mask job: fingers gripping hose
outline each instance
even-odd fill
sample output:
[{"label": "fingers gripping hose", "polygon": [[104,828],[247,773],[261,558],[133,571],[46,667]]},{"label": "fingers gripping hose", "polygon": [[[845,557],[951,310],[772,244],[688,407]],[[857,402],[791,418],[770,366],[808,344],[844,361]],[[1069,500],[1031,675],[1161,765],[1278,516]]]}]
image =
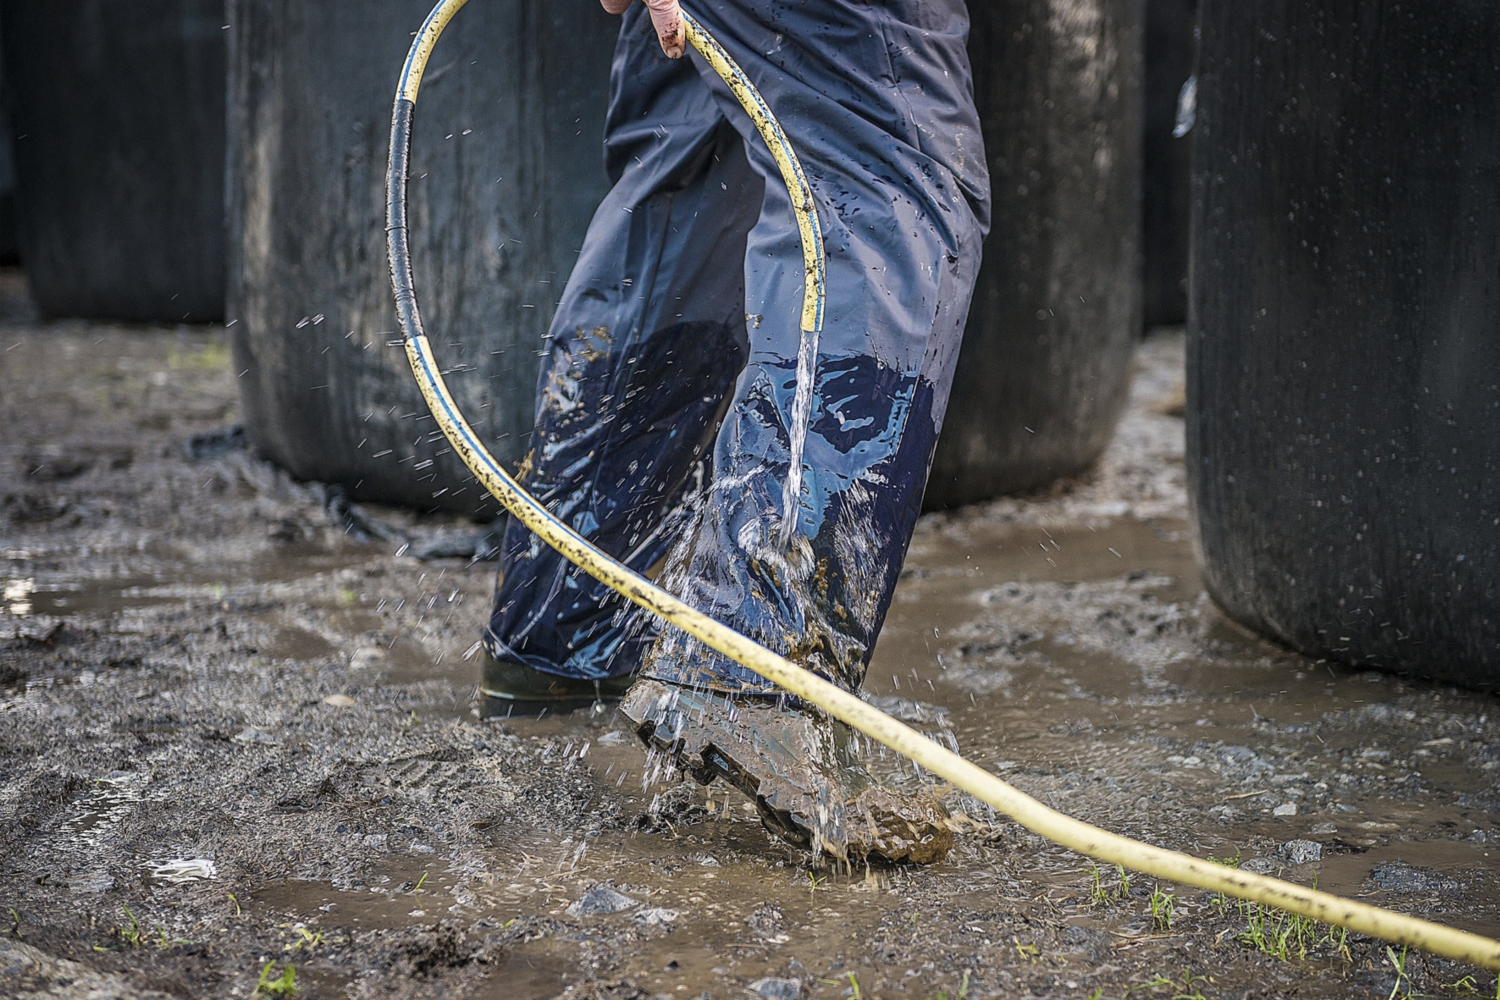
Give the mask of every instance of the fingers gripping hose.
[{"label": "fingers gripping hose", "polygon": [[[447,389],[423,329],[414,291],[408,244],[406,189],[413,111],[426,63],[442,31],[467,0],[441,0],[421,27],[403,68],[394,108],[388,177],[388,246],[395,299],[409,361],[426,402],[451,445],[480,482],[515,517],[574,564],[641,607],[899,753],[1047,839],[1079,853],[1163,879],[1274,907],[1391,941],[1500,971],[1500,941],[1147,845],[1082,822],[1053,810],[841,689],[692,608],[600,551],[555,517],[505,472],[463,418]],[[730,56],[691,15],[682,13],[687,41],[727,84],[761,134],[789,190],[800,231],[806,274],[802,312],[803,354],[821,327],[824,298],[824,255],[812,195],[793,148],[760,94]]]}]

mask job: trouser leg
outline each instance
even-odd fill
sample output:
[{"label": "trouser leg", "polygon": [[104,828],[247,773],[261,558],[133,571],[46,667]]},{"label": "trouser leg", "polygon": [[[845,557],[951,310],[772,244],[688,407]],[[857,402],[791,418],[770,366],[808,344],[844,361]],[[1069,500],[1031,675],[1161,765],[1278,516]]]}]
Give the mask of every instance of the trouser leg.
[{"label": "trouser leg", "polygon": [[[681,523],[684,490],[701,473],[727,396],[745,357],[744,257],[746,235],[758,215],[763,182],[747,163],[741,138],[728,123],[689,63],[665,60],[639,5],[624,20],[613,73],[605,152],[614,187],[598,209],[550,330],[538,391],[536,426],[519,477],[524,486],[578,532],[640,573],[661,561]],[[567,677],[597,678],[631,673],[654,636],[655,623],[564,559],[514,521],[505,534],[494,608],[484,641],[494,657]]]},{"label": "trouser leg", "polygon": [[[716,74],[692,57],[720,109],[743,136],[752,164],[768,181],[744,259],[750,352],[714,446],[712,486],[662,576],[664,584],[700,610],[851,690],[860,686],[916,519],[946,401],[987,224],[987,178],[965,51],[967,17],[960,0],[914,0],[877,4],[724,0],[694,10],[752,79],[786,130],[809,178],[827,249],[828,305],[817,351],[810,427],[806,431],[801,491],[791,512],[782,503],[790,462],[803,274],[797,228],[785,188],[758,135]],[[647,676],[728,691],[769,691],[767,681],[669,626],[646,658]]]}]

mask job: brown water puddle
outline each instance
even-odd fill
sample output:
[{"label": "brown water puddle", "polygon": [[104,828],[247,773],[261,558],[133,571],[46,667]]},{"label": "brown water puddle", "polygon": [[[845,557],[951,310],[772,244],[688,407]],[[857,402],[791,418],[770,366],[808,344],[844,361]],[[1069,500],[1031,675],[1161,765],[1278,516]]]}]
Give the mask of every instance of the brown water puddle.
[{"label": "brown water puddle", "polygon": [[103,623],[113,630],[135,632],[151,628],[144,622],[151,613],[182,608],[207,619],[220,613],[257,626],[258,633],[248,653],[266,661],[288,660],[310,662],[336,656],[349,658],[375,682],[394,686],[433,682],[450,685],[455,697],[466,702],[475,687],[473,659],[443,648],[434,654],[417,636],[394,629],[380,614],[381,609],[448,595],[450,603],[459,590],[445,585],[438,594],[433,583],[453,569],[454,579],[470,586],[473,574],[488,578],[493,566],[459,567],[439,564],[419,579],[416,591],[383,600],[362,591],[389,590],[382,579],[388,555],[357,548],[341,553],[310,544],[297,551],[277,552],[252,560],[224,563],[207,572],[202,565],[155,565],[151,574],[82,580],[28,569],[33,553],[8,551],[9,568],[0,573],[0,627],[45,634],[52,622]]},{"label": "brown water puddle", "polygon": [[[867,692],[932,730],[947,729],[967,756],[1060,808],[1199,855],[1258,857],[1297,880],[1378,903],[1442,896],[1446,918],[1480,932],[1498,932],[1496,834],[1462,840],[1495,822],[1484,810],[1458,806],[1453,793],[1491,783],[1438,732],[1411,733],[1395,708],[1371,723],[1338,721],[1412,696],[1401,680],[1312,662],[1249,635],[1224,619],[1204,597],[1185,523],[1118,519],[1089,528],[1016,529],[978,526],[917,538],[869,674]],[[581,839],[496,829],[486,870],[458,870],[444,854],[392,857],[378,884],[342,891],[326,883],[285,882],[262,886],[250,901],[286,923],[355,929],[424,927],[444,918],[511,936],[480,997],[548,996],[585,975],[588,956],[628,954],[634,984],[660,996],[718,995],[764,976],[799,978],[810,997],[851,996],[851,982],[884,982],[883,995],[958,991],[960,969],[922,961],[894,943],[924,934],[1012,949],[1026,962],[1030,940],[978,917],[999,905],[1046,906],[1086,896],[1088,880],[1081,858],[1044,844],[1027,844],[1023,876],[973,847],[932,868],[830,870],[769,839],[740,798],[717,787],[700,794],[709,820],[651,833],[619,828]],[[579,714],[502,723],[519,736],[558,741],[569,756],[583,753],[599,796],[633,819],[668,787],[641,785],[642,754],[612,716]],[[451,688],[452,703],[424,710],[428,718],[469,718],[478,662],[455,653],[436,663],[421,644],[403,637],[371,664],[388,683],[434,682]],[[1068,911],[1067,919],[1119,947],[1143,935],[1139,905],[1132,911]],[[569,917],[569,906],[606,881],[634,903],[619,913]],[[348,636],[378,631],[380,618],[361,605],[328,608],[330,627]],[[1304,838],[1324,846],[1321,862],[1299,866],[1271,857],[1273,846]],[[1433,694],[1444,712],[1484,711],[1489,700],[1445,690]],[[325,656],[328,639],[287,631],[287,656]],[[312,965],[309,995],[334,994],[347,982]],[[894,781],[917,780],[901,761],[874,754],[874,768]],[[1417,868],[1417,896],[1371,881],[1378,868],[1398,881]],[[1208,902],[1191,890],[1182,892],[1182,914],[1207,913]],[[1430,794],[1385,794],[1415,774]],[[135,583],[118,591],[122,601],[163,593]],[[409,886],[426,873],[420,895]]]},{"label": "brown water puddle", "polygon": [[[1391,895],[1368,880],[1373,869],[1399,861],[1468,887],[1452,918],[1485,934],[1500,931],[1494,887],[1500,872],[1496,818],[1484,808],[1457,804],[1454,794],[1493,786],[1493,775],[1443,752],[1456,742],[1448,731],[1414,731],[1392,704],[1411,700],[1411,688],[1395,677],[1316,663],[1249,634],[1222,616],[1203,594],[1186,523],[1120,520],[1103,529],[980,529],[916,542],[866,683],[870,695],[913,698],[944,710],[965,755],[1027,786],[1026,771],[1073,771],[1078,790],[1037,783],[1060,809],[1087,802],[1087,777],[1151,776],[1155,798],[1231,806],[1234,818],[1193,831],[1198,852],[1230,856],[1252,844],[1304,838],[1330,845],[1320,864],[1289,871],[1304,882],[1316,874],[1322,888],[1378,902]],[[1082,641],[1085,632],[1119,614],[1122,603],[1149,608],[1143,623],[1192,624],[1193,641],[1164,641],[1158,654],[1129,634],[1112,650],[1108,641]],[[976,635],[998,589],[1001,623],[1031,633],[975,670],[959,636]],[[1324,793],[1336,772],[1422,783],[1422,797],[1393,799],[1365,780],[1367,790]],[[1260,754],[1276,765],[1258,778],[1215,773],[1212,757],[1219,747],[1238,755]],[[1427,692],[1437,714],[1493,711],[1492,699],[1451,690]],[[1374,723],[1340,724],[1338,719],[1373,712]],[[1150,826],[1149,807],[1133,818]],[[1323,801],[1307,803],[1308,785]]]},{"label": "brown water puddle", "polygon": [[244,906],[265,916],[292,923],[310,918],[339,924],[357,932],[374,928],[425,926],[443,917],[453,904],[452,891],[454,880],[443,864],[429,856],[395,856],[372,866],[364,887],[338,890],[324,881],[290,880],[266,884],[242,902]]}]

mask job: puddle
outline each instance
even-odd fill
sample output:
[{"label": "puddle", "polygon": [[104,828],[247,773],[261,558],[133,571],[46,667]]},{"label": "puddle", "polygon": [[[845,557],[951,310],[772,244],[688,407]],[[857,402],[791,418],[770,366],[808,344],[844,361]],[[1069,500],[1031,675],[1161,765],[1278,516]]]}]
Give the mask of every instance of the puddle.
[{"label": "puddle", "polygon": [[340,926],[357,932],[377,928],[398,928],[428,926],[448,917],[454,901],[451,895],[453,879],[440,862],[428,859],[397,858],[374,865],[365,886],[340,889],[326,882],[296,879],[267,883],[242,902],[245,907],[277,922],[304,922],[309,925]]},{"label": "puddle", "polygon": [[275,639],[261,651],[271,659],[288,659],[306,662],[326,658],[337,652],[338,647],[321,636],[306,630],[293,627],[282,627],[278,631]]},{"label": "puddle", "polygon": [[91,580],[74,580],[34,576],[15,576],[2,579],[4,612],[14,617],[44,616],[94,618],[116,617],[125,612],[171,604],[194,605],[252,600],[261,597],[265,584],[299,580],[348,564],[319,559],[315,570],[312,564],[258,566],[273,571],[268,574],[237,572],[238,567],[227,567],[224,573],[211,577],[188,571],[155,577],[131,577]]},{"label": "puddle", "polygon": [[143,797],[143,790],[150,781],[150,775],[138,772],[114,772],[96,780],[91,791],[76,805],[72,814],[62,824],[59,831],[62,840],[69,843],[79,852],[86,852],[98,847],[101,840],[110,834]]},{"label": "puddle", "polygon": [[[1393,983],[1377,949],[1359,942],[1356,963],[1274,961],[1235,943],[1245,920],[1182,888],[1171,934],[1151,932],[1146,878],[1113,902],[1091,901],[1088,866],[956,794],[947,801],[974,821],[947,862],[923,870],[874,865],[839,871],[768,838],[747,802],[722,786],[642,785],[643,754],[610,713],[482,723],[476,716],[477,639],[493,589],[494,565],[423,564],[328,534],[320,501],[288,483],[246,484],[219,460],[188,464],[181,440],[226,423],[237,385],[227,368],[180,369],[159,385],[174,343],[223,347],[223,338],[75,325],[27,333],[0,378],[35,413],[0,450],[96,441],[102,428],[133,427],[134,464],[127,475],[102,467],[28,495],[0,554],[0,732],[0,913],[14,904],[37,947],[68,951],[107,937],[126,905],[147,924],[214,945],[204,953],[84,954],[190,993],[210,975],[247,997],[265,960],[294,964],[305,996],[392,995],[542,996],[737,997],[763,977],[800,980],[805,998],[958,996],[967,971],[971,996],[1194,995],[1180,969],[1217,977],[1203,995],[1390,996]],[[1143,344],[1130,411],[1096,474],[1051,497],[1011,499],[921,522],[866,684],[869,697],[1054,807],[1153,843],[1241,862],[1482,932],[1500,933],[1500,754],[1494,698],[1316,663],[1249,635],[1220,616],[1203,592],[1185,516],[1181,424],[1151,402],[1181,381],[1181,337]],[[488,957],[400,972],[440,922]],[[601,885],[632,900],[618,912],[570,916],[568,910]],[[926,780],[893,754],[870,751],[871,770],[897,785]],[[1432,995],[1470,970],[1428,964],[1412,988]],[[98,503],[137,504],[144,520],[82,518]],[[70,362],[93,354],[108,359],[101,374]]]},{"label": "puddle", "polygon": [[[43,582],[26,580],[17,582],[30,584],[30,600],[24,607],[12,602],[9,611],[14,616],[43,615],[55,616],[82,615],[108,617],[132,609],[195,599],[211,599],[215,592],[212,588],[189,588],[139,581]],[[7,593],[13,584],[7,583]]]},{"label": "puddle", "polygon": [[[979,531],[915,543],[866,685],[871,697],[950,727],[965,754],[1065,811],[1111,814],[1116,828],[1206,855],[1263,858],[1292,879],[1377,903],[1402,901],[1370,880],[1376,867],[1401,860],[1454,887],[1461,902],[1450,918],[1479,933],[1500,933],[1493,843],[1466,840],[1477,827],[1495,830],[1494,817],[1447,802],[1397,802],[1347,773],[1384,767],[1402,781],[1417,769],[1438,793],[1474,787],[1473,769],[1420,746],[1432,732],[1381,733],[1384,756],[1359,757],[1372,735],[1361,730],[1360,715],[1409,695],[1399,678],[1327,668],[1249,635],[1227,621],[1204,599],[1184,522],[1117,519],[1089,530]],[[591,841],[580,861],[566,841],[532,871],[511,861],[506,884],[473,889],[464,911],[502,922],[528,912],[556,918],[589,885],[607,878],[642,905],[677,911],[670,935],[640,942],[640,988],[664,995],[799,970],[811,996],[844,996],[850,971],[862,982],[891,972],[866,965],[859,941],[887,933],[917,883],[953,910],[983,912],[998,899],[1078,896],[1087,884],[1083,859],[1039,842],[1028,849],[1024,883],[964,856],[927,870],[820,871],[768,840],[736,796],[709,789],[709,821],[666,834],[606,833]],[[630,811],[641,811],[657,788],[640,789],[641,754],[620,731],[576,713],[561,718],[509,721],[506,728],[525,736],[558,739],[575,755],[586,741],[594,781]],[[515,948],[504,965],[545,994],[567,985],[566,949],[548,937]],[[1320,862],[1295,868],[1270,856],[1296,838],[1317,841],[1325,852]],[[779,912],[780,945],[751,935],[748,920],[763,905]],[[1118,943],[1144,934],[1135,915],[1100,918]],[[913,996],[943,986],[936,971],[913,963]],[[1187,844],[1172,827],[1191,803],[1202,819]],[[1445,708],[1482,705],[1483,697],[1445,691]],[[900,762],[876,753],[872,765],[893,778],[906,774]],[[1208,901],[1186,889],[1183,913],[1208,913]],[[1085,638],[1102,621],[1117,623],[1118,632]],[[628,925],[629,913],[589,919]]]},{"label": "puddle", "polygon": [[[946,710],[963,753],[1064,810],[1097,797],[1134,802],[1136,835],[1167,837],[1170,831],[1152,828],[1152,807],[1136,797],[1148,792],[1163,804],[1201,803],[1206,823],[1194,831],[1198,853],[1224,856],[1298,838],[1345,844],[1315,866],[1322,887],[1351,895],[1370,895],[1369,872],[1377,863],[1405,858],[1475,887],[1463,925],[1487,934],[1500,931],[1493,890],[1500,821],[1491,811],[1463,807],[1463,792],[1493,784],[1463,760],[1461,727],[1438,739],[1419,709],[1396,713],[1392,703],[1412,701],[1411,690],[1399,678],[1314,662],[1246,633],[1223,617],[1204,595],[1185,522],[1120,519],[1092,531],[971,529],[963,536],[930,538],[915,544],[866,683],[871,695],[912,697]],[[1440,717],[1467,707],[1478,717],[1491,709],[1488,698],[1449,690],[1428,695],[1444,702]],[[1387,794],[1416,785],[1428,792],[1417,802],[1392,801]]]},{"label": "puddle", "polygon": [[537,997],[554,996],[581,977],[577,972],[576,947],[570,942],[541,938],[523,944],[507,952],[488,981],[472,994],[478,1000],[511,1000],[518,997]]}]

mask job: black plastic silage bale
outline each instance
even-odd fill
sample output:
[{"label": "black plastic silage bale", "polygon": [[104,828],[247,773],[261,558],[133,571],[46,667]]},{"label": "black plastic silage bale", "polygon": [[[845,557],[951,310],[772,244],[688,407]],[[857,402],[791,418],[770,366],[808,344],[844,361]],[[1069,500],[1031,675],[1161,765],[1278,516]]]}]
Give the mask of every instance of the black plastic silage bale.
[{"label": "black plastic silage bale", "polygon": [[[252,447],[300,477],[343,484],[351,496],[491,515],[499,511],[437,433],[400,347],[386,264],[384,181],[395,83],[413,33],[429,10],[431,0],[366,0],[348,4],[299,0],[231,0],[230,310],[245,423]],[[607,189],[601,145],[610,64],[618,23],[593,0],[488,0],[464,7],[433,55],[418,101],[409,190],[413,264],[427,330],[460,408],[502,462],[520,458],[532,424],[539,349],[592,214]]]},{"label": "black plastic silage bale", "polygon": [[1140,3],[1136,0],[1095,0],[1071,5],[1025,0],[970,4],[972,24],[969,46],[994,200],[993,222],[977,283],[951,398],[924,500],[927,509],[948,507],[1038,487],[1087,468],[1109,442],[1126,397],[1128,360],[1140,321]]},{"label": "black plastic silage bale", "polygon": [[225,38],[222,0],[0,0],[0,29],[14,135],[21,250],[34,298],[45,314],[144,321],[203,322],[222,318],[224,306],[224,228]]},{"label": "black plastic silage bale", "polygon": [[1204,0],[1194,172],[1193,251],[1187,386],[1188,471],[1209,589],[1233,618],[1315,656],[1488,688],[1500,687],[1500,7],[1488,0],[1425,4],[1339,0]]},{"label": "black plastic silage bale", "polygon": [[1195,71],[1197,0],[1145,0],[1146,22],[1144,37],[1143,198],[1143,306],[1145,326],[1180,325],[1186,318],[1191,156],[1191,133],[1176,135],[1179,101],[1184,85]]},{"label": "black plastic silage bale", "polygon": [[15,191],[16,184],[13,145],[13,134],[9,119],[10,96],[8,88],[4,81],[3,58],[0,58],[0,265],[13,266],[18,263],[20,253]]}]

